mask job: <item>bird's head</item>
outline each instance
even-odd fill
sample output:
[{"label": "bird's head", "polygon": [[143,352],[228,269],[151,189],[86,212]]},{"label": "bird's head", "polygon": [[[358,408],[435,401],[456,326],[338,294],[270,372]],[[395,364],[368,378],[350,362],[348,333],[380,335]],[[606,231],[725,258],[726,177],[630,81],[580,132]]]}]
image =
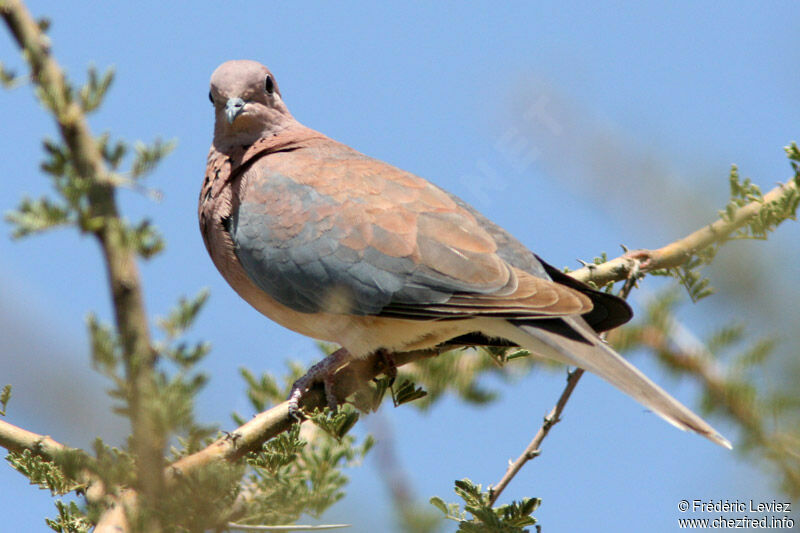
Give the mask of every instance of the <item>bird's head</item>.
[{"label": "bird's head", "polygon": [[249,145],[261,137],[276,134],[293,123],[294,119],[283,102],[275,78],[269,70],[258,62],[247,60],[235,60],[222,63],[211,76],[209,97],[215,109],[215,126],[214,143],[220,148],[236,145]]}]

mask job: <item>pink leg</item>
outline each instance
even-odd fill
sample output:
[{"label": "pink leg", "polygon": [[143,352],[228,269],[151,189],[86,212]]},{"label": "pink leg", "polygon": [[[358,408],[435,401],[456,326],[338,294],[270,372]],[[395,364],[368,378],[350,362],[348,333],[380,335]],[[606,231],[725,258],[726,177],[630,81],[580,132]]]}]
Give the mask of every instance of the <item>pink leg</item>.
[{"label": "pink leg", "polygon": [[299,403],[304,393],[310,389],[316,383],[322,382],[325,392],[327,403],[332,409],[336,407],[339,402],[333,393],[333,380],[335,372],[351,359],[349,352],[344,348],[340,348],[310,368],[306,374],[296,381],[293,385],[288,399],[289,403],[289,411],[292,416],[299,419]]}]

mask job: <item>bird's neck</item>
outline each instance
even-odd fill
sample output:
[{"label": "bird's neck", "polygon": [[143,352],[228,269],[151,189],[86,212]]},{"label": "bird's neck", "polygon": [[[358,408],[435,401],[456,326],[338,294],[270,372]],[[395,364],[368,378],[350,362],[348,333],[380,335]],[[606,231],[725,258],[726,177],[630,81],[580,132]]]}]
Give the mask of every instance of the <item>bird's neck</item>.
[{"label": "bird's neck", "polygon": [[264,132],[255,139],[250,136],[236,136],[226,135],[220,140],[216,135],[211,150],[228,156],[235,166],[242,164],[258,154],[264,154],[284,150],[303,147],[319,139],[326,139],[324,135],[293,120],[293,123],[277,131],[273,129]]},{"label": "bird's neck", "polygon": [[216,128],[213,142],[214,146],[219,152],[230,154],[231,150],[245,148],[250,146],[260,139],[276,137],[281,137],[290,132],[296,130],[299,125],[296,121],[284,121],[277,124],[270,124],[261,128],[246,128],[232,129],[218,123]]}]

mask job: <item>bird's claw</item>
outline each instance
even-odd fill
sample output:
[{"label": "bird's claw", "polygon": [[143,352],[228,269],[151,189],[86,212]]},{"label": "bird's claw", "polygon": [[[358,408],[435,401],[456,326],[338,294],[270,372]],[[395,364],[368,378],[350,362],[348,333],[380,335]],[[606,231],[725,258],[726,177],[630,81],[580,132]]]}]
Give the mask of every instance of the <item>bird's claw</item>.
[{"label": "bird's claw", "polygon": [[639,249],[637,250],[631,250],[626,252],[623,257],[636,263],[640,269],[648,267],[653,258],[653,253],[651,250],[643,249]]},{"label": "bird's claw", "polygon": [[388,378],[390,383],[394,383],[398,373],[395,359],[392,353],[391,353],[386,350],[382,349],[378,352],[380,356],[383,364],[382,373]]},{"label": "bird's claw", "polygon": [[299,422],[302,422],[302,417],[300,411],[299,404],[302,394],[305,391],[299,387],[297,382],[295,382],[292,387],[290,394],[288,398],[288,409],[289,415]]},{"label": "bird's claw", "polygon": [[303,418],[300,405],[304,394],[317,383],[323,384],[327,405],[334,410],[340,403],[333,390],[335,373],[350,357],[347,351],[341,348],[310,368],[305,375],[300,378],[293,384],[288,399],[287,397],[289,414],[300,422]]}]

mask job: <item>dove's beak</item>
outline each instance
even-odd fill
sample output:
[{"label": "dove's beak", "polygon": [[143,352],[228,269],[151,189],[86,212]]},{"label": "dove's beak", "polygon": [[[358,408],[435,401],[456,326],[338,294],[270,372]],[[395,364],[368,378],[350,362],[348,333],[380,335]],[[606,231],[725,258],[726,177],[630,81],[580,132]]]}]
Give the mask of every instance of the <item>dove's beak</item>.
[{"label": "dove's beak", "polygon": [[243,111],[245,105],[245,101],[240,98],[232,98],[227,101],[225,108],[225,115],[229,124],[232,124],[237,116]]}]

